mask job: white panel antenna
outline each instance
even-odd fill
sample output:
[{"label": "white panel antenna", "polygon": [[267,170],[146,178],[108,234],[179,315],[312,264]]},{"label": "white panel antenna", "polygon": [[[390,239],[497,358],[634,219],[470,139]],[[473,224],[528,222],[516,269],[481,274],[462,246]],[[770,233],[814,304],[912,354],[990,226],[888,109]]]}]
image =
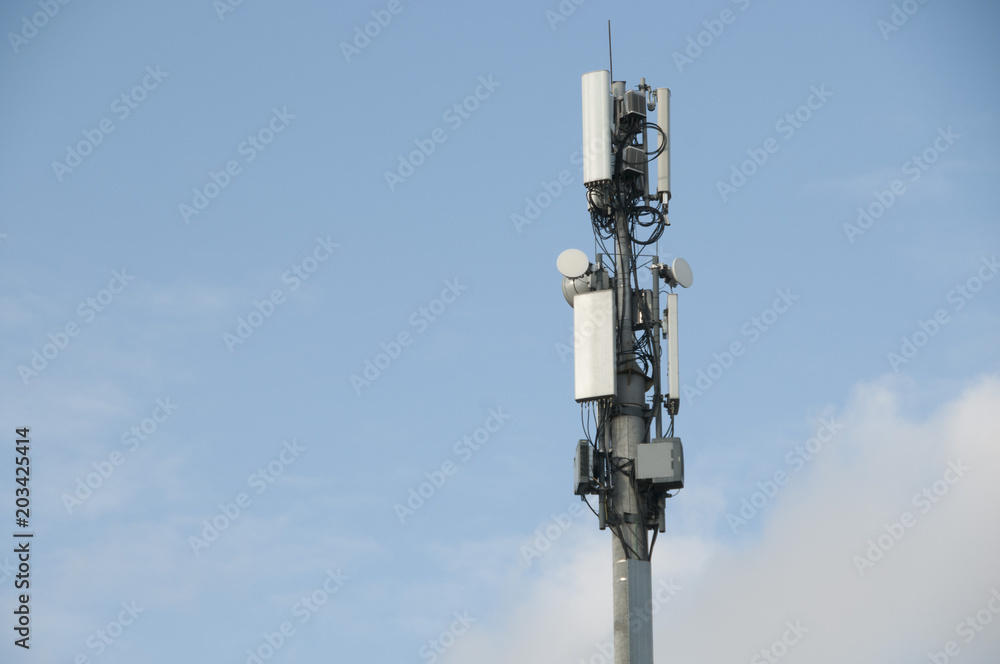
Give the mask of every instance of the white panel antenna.
[{"label": "white panel antenna", "polygon": [[615,396],[617,380],[617,362],[615,338],[615,311],[614,292],[609,289],[577,294],[574,299],[574,344],[575,400],[581,402]]},{"label": "white panel antenna", "polygon": [[613,100],[610,94],[610,72],[606,70],[599,70],[582,75],[583,158],[584,184],[612,180],[612,145],[611,140]]},{"label": "white panel antenna", "polygon": [[666,205],[670,197],[670,90],[666,88],[657,88],[656,96],[657,123],[663,133],[658,135],[658,149],[662,148],[662,152],[657,159],[657,191],[662,203]]},{"label": "white panel antenna", "polygon": [[678,297],[676,293],[668,293],[667,298],[667,328],[666,332],[668,341],[668,387],[669,411],[676,414],[679,408],[680,390],[678,359],[678,318],[677,307]]}]

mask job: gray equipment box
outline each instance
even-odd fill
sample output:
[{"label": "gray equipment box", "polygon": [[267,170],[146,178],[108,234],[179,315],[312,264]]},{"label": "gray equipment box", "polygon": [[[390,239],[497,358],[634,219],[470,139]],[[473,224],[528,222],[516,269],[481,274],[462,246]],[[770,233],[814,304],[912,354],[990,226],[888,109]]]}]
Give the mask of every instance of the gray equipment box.
[{"label": "gray equipment box", "polygon": [[646,163],[646,156],[642,149],[634,146],[626,146],[622,153],[622,167],[623,171],[632,173],[638,175],[643,175]]},{"label": "gray equipment box", "polygon": [[638,445],[636,460],[636,480],[649,480],[653,485],[668,489],[679,489],[684,487],[684,474],[683,453],[681,439],[677,437],[653,439],[650,443]]},{"label": "gray equipment box", "polygon": [[588,440],[579,440],[574,461],[574,494],[581,496],[592,493],[592,482],[594,466],[593,449]]},{"label": "gray equipment box", "polygon": [[629,90],[624,95],[622,113],[623,118],[628,118],[645,119],[647,107],[646,99],[644,93],[634,90]]}]

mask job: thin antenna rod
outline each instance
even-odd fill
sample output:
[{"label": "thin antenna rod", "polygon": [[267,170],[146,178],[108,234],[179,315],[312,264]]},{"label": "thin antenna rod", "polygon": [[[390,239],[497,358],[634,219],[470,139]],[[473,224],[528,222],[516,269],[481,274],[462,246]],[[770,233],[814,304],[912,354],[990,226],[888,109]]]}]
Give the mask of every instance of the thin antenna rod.
[{"label": "thin antenna rod", "polygon": [[612,82],[614,82],[613,71],[612,43],[611,28],[611,22],[609,18],[608,23],[609,52],[609,77]]}]

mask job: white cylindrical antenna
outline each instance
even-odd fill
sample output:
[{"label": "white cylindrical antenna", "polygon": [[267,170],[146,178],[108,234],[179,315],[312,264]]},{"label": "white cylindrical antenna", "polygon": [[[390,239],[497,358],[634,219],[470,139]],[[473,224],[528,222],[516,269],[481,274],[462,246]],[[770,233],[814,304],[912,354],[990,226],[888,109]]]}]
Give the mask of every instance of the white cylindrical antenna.
[{"label": "white cylindrical antenna", "polygon": [[663,149],[657,160],[657,191],[662,203],[666,205],[670,197],[670,90],[666,88],[657,88],[656,96],[657,123],[663,133],[658,135],[658,149]]},{"label": "white cylindrical antenna", "polygon": [[610,94],[610,73],[606,69],[587,73],[582,76],[583,155],[584,183],[589,184],[601,181],[610,181],[612,177],[611,129],[612,125],[612,98]]}]

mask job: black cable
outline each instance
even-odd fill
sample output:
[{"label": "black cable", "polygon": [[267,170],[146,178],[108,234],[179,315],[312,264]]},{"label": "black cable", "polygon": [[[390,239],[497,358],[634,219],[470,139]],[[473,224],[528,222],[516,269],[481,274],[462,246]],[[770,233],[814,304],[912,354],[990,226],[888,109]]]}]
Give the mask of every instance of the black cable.
[{"label": "black cable", "polygon": [[[613,507],[609,501],[609,515],[614,515],[614,524],[610,518],[608,524],[612,526],[612,530],[620,540],[626,552],[636,559],[642,559],[636,550],[629,545],[622,531],[621,524],[624,520],[624,515],[617,514],[617,506]],[[615,471],[626,474],[626,466],[620,463],[616,464],[614,459],[611,459],[612,467],[612,477]],[[634,490],[634,465],[630,460],[627,465],[628,467],[628,474]],[[640,522],[642,522],[642,514],[640,513]]]},{"label": "black cable", "polygon": [[664,136],[664,141],[659,146],[655,152],[646,151],[646,155],[650,158],[646,161],[649,163],[662,154],[666,147],[666,133],[657,124],[649,122],[644,122],[644,128],[652,128],[656,129],[658,134]]},{"label": "black cable", "polygon": [[629,545],[622,534],[620,525],[616,526],[611,526],[612,531],[618,538],[626,552],[627,555],[635,559],[641,559],[637,552]]},{"label": "black cable", "polygon": [[[635,477],[634,468],[634,464],[630,474],[630,481],[634,494],[639,498],[640,494],[637,481]],[[645,520],[644,510],[642,508],[642,500],[639,500],[640,505],[638,510],[639,514],[640,523],[643,533],[648,529]]]}]

